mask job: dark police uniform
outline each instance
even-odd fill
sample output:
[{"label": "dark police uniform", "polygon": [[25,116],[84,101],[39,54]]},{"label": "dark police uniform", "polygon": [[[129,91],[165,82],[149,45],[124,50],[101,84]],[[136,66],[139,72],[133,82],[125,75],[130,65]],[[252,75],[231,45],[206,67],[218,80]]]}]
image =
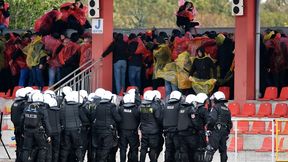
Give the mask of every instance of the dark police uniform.
[{"label": "dark police uniform", "polygon": [[195,107],[191,104],[187,104],[185,103],[180,106],[178,117],[178,127],[177,125],[180,144],[180,154],[181,162],[194,162],[194,156],[199,146],[200,137],[198,133],[197,127],[199,122],[199,118],[196,118],[195,111]]},{"label": "dark police uniform", "polygon": [[89,121],[89,123],[86,123],[84,128],[82,129],[83,147],[83,157],[85,157],[86,151],[88,151],[87,158],[88,162],[92,162],[92,145],[91,140],[92,142],[91,126],[93,121],[92,120],[92,116],[91,116],[93,111],[95,110],[97,106],[100,102],[101,98],[97,97],[98,98],[94,98],[93,101],[87,101],[83,106],[84,109],[83,110],[87,117],[88,117]]},{"label": "dark police uniform", "polygon": [[140,107],[140,128],[142,136],[141,141],[141,145],[140,162],[145,162],[146,155],[148,151],[148,147],[150,149],[149,152],[149,157],[151,162],[157,162],[157,161],[159,154],[159,145],[161,145],[162,132],[161,131],[161,120],[162,122],[161,115],[161,109],[162,109],[161,105],[156,103],[155,101],[151,102],[147,101],[143,101]]},{"label": "dark police uniform", "polygon": [[93,153],[92,157],[94,161],[95,157],[97,162],[106,162],[108,158],[110,152],[117,137],[116,136],[116,122],[120,122],[121,118],[116,107],[116,105],[107,100],[101,100],[100,103],[92,114],[92,121],[93,119],[92,128],[92,136],[93,140],[92,141]]},{"label": "dark police uniform", "polygon": [[219,101],[219,103],[216,103],[210,112],[209,117],[207,128],[212,132],[210,136],[209,137],[209,144],[212,148],[208,152],[211,156],[206,159],[208,161],[212,161],[213,155],[217,150],[218,148],[220,154],[221,162],[227,162],[228,158],[227,153],[227,147],[226,142],[228,138],[231,129],[233,125],[231,119],[231,113],[227,106],[223,102]]},{"label": "dark police uniform", "polygon": [[44,103],[40,102],[36,102],[29,104],[25,109],[22,116],[22,121],[24,125],[24,137],[23,148],[22,161],[27,162],[34,158],[31,156],[34,147],[38,147],[38,154],[37,159],[34,159],[38,162],[45,162],[48,148],[47,138],[50,136],[51,128],[48,118],[48,115],[46,110],[46,106]]},{"label": "dark police uniform", "polygon": [[140,123],[140,111],[136,104],[122,104],[124,105],[119,108],[119,113],[122,119],[120,123],[119,122],[120,148],[120,162],[126,162],[126,153],[128,145],[129,143],[129,148],[130,148],[128,156],[128,161],[131,162],[138,162],[138,148],[140,144],[139,141],[138,131],[138,127]]},{"label": "dark police uniform", "polygon": [[47,104],[47,109],[49,121],[50,125],[51,125],[51,129],[52,129],[50,133],[51,140],[51,144],[50,145],[48,157],[47,161],[50,162],[57,162],[59,161],[60,147],[61,126],[60,121],[60,108],[59,106],[51,107],[48,105]]},{"label": "dark police uniform", "polygon": [[15,162],[21,162],[21,152],[23,145],[23,136],[22,138],[23,132],[23,125],[21,121],[21,117],[23,113],[23,112],[26,107],[28,103],[26,98],[16,98],[16,99],[12,105],[11,108],[11,121],[13,122],[15,130],[14,131],[15,138],[16,142],[16,158]]},{"label": "dark police uniform", "polygon": [[61,116],[60,118],[63,130],[62,138],[63,136],[61,149],[60,160],[62,162],[67,162],[68,157],[70,153],[70,149],[74,151],[78,162],[82,162],[83,161],[83,157],[82,153],[83,145],[81,137],[81,131],[82,123],[89,122],[88,118],[84,113],[82,109],[81,104],[71,101],[67,102],[65,101],[61,110]]},{"label": "dark police uniform", "polygon": [[180,147],[178,133],[177,129],[178,121],[178,114],[180,106],[180,101],[168,101],[167,105],[164,107],[163,112],[163,125],[165,140],[165,148],[166,146],[165,155],[165,162],[172,162],[179,161],[179,153]]}]

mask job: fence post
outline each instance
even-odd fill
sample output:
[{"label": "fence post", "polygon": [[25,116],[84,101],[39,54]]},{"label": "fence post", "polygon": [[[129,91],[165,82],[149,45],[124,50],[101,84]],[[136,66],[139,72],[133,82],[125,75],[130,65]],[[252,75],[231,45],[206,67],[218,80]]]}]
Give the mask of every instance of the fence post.
[{"label": "fence post", "polygon": [[238,156],[238,120],[238,119],[234,121],[236,121],[235,126],[235,130],[234,128],[235,132],[235,154],[234,161],[237,162]]}]

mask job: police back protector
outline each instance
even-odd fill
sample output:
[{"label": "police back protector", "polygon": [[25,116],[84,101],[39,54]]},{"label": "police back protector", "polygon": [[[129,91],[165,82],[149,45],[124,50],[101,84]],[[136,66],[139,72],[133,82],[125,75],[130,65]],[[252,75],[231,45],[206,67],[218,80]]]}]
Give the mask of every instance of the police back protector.
[{"label": "police back protector", "polygon": [[39,111],[39,105],[35,103],[33,103],[29,105],[24,111],[24,124],[25,128],[28,128],[35,129],[39,127],[41,122],[41,119]]}]

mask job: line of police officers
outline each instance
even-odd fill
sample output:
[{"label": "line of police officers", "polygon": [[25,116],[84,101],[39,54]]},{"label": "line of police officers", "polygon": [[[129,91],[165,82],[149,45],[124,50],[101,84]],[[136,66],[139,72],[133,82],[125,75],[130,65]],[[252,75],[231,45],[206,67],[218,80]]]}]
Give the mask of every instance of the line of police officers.
[{"label": "line of police officers", "polygon": [[[165,162],[211,162],[214,154],[219,148],[221,162],[226,162],[228,158],[226,144],[232,124],[230,111],[225,104],[225,95],[221,92],[217,92],[213,94],[210,100],[206,94],[200,93],[196,96],[191,94],[185,97],[178,91],[173,91],[165,103],[161,99],[161,95],[159,91],[145,91],[142,102],[137,90],[133,89],[127,92],[118,105],[117,102],[117,96],[101,88],[88,95],[85,90],[74,91],[69,87],[63,87],[61,96],[56,96],[54,92],[49,90],[42,93],[38,90],[34,90],[29,87],[17,90],[16,94],[16,98],[11,110],[11,119],[15,127],[16,151],[16,162],[28,162],[32,161],[43,162],[65,162],[69,161],[74,162],[83,162],[87,152],[87,162],[116,162],[116,152],[120,147],[120,162],[139,162],[145,162],[147,153],[151,162],[156,162],[165,142]],[[140,145],[140,158],[138,157],[139,147]],[[129,152],[126,152],[129,144]]]}]

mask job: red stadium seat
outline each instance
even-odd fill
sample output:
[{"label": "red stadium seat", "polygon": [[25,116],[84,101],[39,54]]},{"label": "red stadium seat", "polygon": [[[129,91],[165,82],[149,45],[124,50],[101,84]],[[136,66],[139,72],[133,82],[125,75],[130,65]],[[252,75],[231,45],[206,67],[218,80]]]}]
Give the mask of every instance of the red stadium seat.
[{"label": "red stadium seat", "polygon": [[[270,137],[265,137],[262,144],[261,148],[256,150],[256,152],[271,152],[272,150],[272,138]],[[279,151],[284,151],[283,149],[284,137],[282,137],[279,142],[279,143],[278,147]],[[274,137],[274,151],[276,151],[276,140]]]},{"label": "red stadium seat", "polygon": [[126,92],[127,92],[132,89],[138,89],[137,86],[128,86],[126,90]]},{"label": "red stadium seat", "polygon": [[[237,142],[237,151],[240,152],[238,151],[243,151],[243,145],[244,141],[243,143],[243,137],[238,137]],[[228,149],[229,152],[234,152],[235,150],[235,137],[233,137],[230,142]]]},{"label": "red stadium seat", "polygon": [[265,132],[265,122],[259,121],[254,121],[252,125],[252,127],[250,131],[248,132],[245,133],[247,134],[261,134]]},{"label": "red stadium seat", "polygon": [[232,116],[236,116],[240,114],[240,107],[239,103],[233,102],[231,103],[230,104],[229,102],[228,107],[231,112]]},{"label": "red stadium seat", "polygon": [[164,86],[160,86],[162,87],[158,87],[157,90],[161,93],[161,97],[163,100],[166,96],[166,90]]},{"label": "red stadium seat", "polygon": [[[267,130],[262,133],[263,134],[272,134],[272,122],[269,122],[269,124]],[[278,122],[278,132],[280,132],[282,128],[282,122]],[[275,126],[274,127],[274,134],[276,134],[276,124],[274,121]]]},{"label": "red stadium seat", "polygon": [[275,109],[274,114],[269,117],[271,117],[275,118],[284,117],[287,115],[287,110],[288,108],[286,103],[277,103]]},{"label": "red stadium seat", "polygon": [[250,117],[255,116],[256,108],[254,103],[245,103],[239,115],[237,116],[244,117]]},{"label": "red stadium seat", "polygon": [[281,100],[279,101],[288,100],[288,87],[283,87],[281,90],[279,98],[275,99],[276,100]]},{"label": "red stadium seat", "polygon": [[44,86],[42,90],[43,92],[49,89],[49,86]]},{"label": "red stadium seat", "polygon": [[271,116],[272,112],[272,107],[271,103],[265,102],[266,103],[261,103],[259,108],[258,113],[256,116],[259,117],[266,117]]},{"label": "red stadium seat", "polygon": [[149,90],[153,90],[153,87],[149,86],[151,87],[148,87],[144,88],[144,93]]},{"label": "red stadium seat", "polygon": [[[16,91],[20,89],[20,88],[24,88],[21,86],[15,86],[13,90],[12,96],[7,97],[10,99],[14,99],[16,96]],[[8,93],[8,92],[7,91],[7,93]]]},{"label": "red stadium seat", "polygon": [[276,99],[278,95],[278,91],[277,87],[267,87],[264,94],[264,97],[257,100],[263,101],[272,100]]},{"label": "red stadium seat", "polygon": [[224,93],[227,100],[231,99],[230,98],[230,87],[224,86],[223,87],[219,87],[218,91],[220,91]]},{"label": "red stadium seat", "polygon": [[37,86],[32,86],[31,88],[35,89],[33,90],[38,90],[40,88]]},{"label": "red stadium seat", "polygon": [[[237,133],[240,134],[244,134],[248,132],[249,132],[249,121],[238,121],[237,128]],[[232,131],[231,132],[231,133],[235,133],[235,126],[234,126]]]},{"label": "red stadium seat", "polygon": [[282,128],[282,132],[281,130],[280,134],[287,135],[288,135],[288,123],[287,121],[283,130]]}]

